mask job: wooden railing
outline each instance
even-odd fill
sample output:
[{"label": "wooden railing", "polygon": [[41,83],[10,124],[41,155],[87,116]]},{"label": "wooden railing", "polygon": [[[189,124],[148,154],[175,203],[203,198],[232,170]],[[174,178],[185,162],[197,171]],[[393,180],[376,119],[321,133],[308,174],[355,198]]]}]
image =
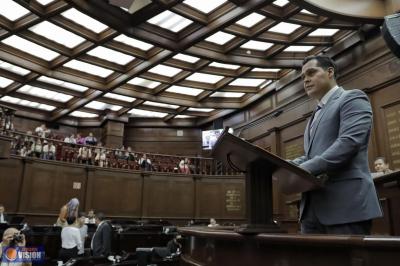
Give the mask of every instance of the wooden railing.
[{"label": "wooden railing", "polygon": [[[23,157],[32,157],[47,160],[53,160],[81,164],[93,165],[102,167],[149,171],[178,173],[187,174],[228,175],[235,175],[240,174],[225,166],[218,161],[211,158],[179,156],[141,152],[129,150],[113,149],[102,146],[98,146],[75,144],[67,143],[60,139],[54,138],[43,138],[36,135],[31,135],[14,131],[7,131],[7,135],[13,138],[10,154]],[[180,167],[180,161],[187,160],[183,167]]]}]

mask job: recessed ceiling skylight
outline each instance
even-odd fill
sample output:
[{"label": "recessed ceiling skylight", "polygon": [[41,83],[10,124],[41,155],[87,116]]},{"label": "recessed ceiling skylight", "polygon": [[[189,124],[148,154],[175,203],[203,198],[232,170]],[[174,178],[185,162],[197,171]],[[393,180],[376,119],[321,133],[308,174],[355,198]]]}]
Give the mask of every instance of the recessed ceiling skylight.
[{"label": "recessed ceiling skylight", "polygon": [[110,74],[114,72],[110,70],[105,68],[94,65],[84,62],[77,60],[72,60],[64,64],[64,66],[94,75],[96,75],[104,78],[110,75]]},{"label": "recessed ceiling skylight", "polygon": [[112,62],[122,65],[125,65],[135,59],[135,57],[116,51],[115,50],[100,46],[97,46],[97,47],[89,51],[87,54],[106,60]]},{"label": "recessed ceiling skylight", "polygon": [[160,82],[144,79],[139,77],[135,77],[127,82],[128,83],[134,85],[145,87],[152,89],[153,89],[161,84]]},{"label": "recessed ceiling skylight", "polygon": [[14,82],[13,80],[6,78],[0,76],[0,87],[3,88],[7,87],[8,86]]},{"label": "recessed ceiling skylight", "polygon": [[122,107],[123,106],[113,105],[97,101],[91,101],[91,102],[85,105],[85,107],[94,109],[98,110],[102,110],[109,109],[113,111],[119,111]]},{"label": "recessed ceiling skylight", "polygon": [[336,29],[332,29],[320,28],[310,33],[309,36],[332,36],[340,30]]},{"label": "recessed ceiling skylight", "polygon": [[1,15],[7,18],[8,20],[15,21],[20,18],[30,13],[30,11],[22,6],[11,0],[1,0],[1,2],[0,15]]},{"label": "recessed ceiling skylight", "polygon": [[245,93],[233,92],[217,92],[213,93],[210,97],[219,97],[234,98],[238,98],[242,97]]},{"label": "recessed ceiling skylight", "polygon": [[297,46],[294,45],[290,46],[287,48],[283,50],[286,52],[307,52],[313,49],[315,47],[313,46]]},{"label": "recessed ceiling skylight", "polygon": [[234,35],[220,31],[212,35],[205,39],[206,41],[214,43],[221,45],[223,45],[228,42],[235,37]]},{"label": "recessed ceiling skylight", "polygon": [[273,45],[272,43],[256,41],[252,40],[250,41],[249,41],[240,46],[241,48],[248,49],[264,51],[268,49]]},{"label": "recessed ceiling skylight", "polygon": [[34,56],[41,58],[45,60],[50,61],[54,59],[58,56],[59,56],[59,53],[58,53],[32,42],[15,35],[13,35],[3,40],[2,42],[15,48],[28,53]]},{"label": "recessed ceiling skylight", "polygon": [[199,73],[195,73],[186,78],[186,80],[187,80],[199,82],[209,83],[213,84],[219,81],[225,77],[216,75],[209,74]]},{"label": "recessed ceiling skylight", "polygon": [[55,1],[56,0],[35,0],[38,2],[43,5],[46,5]]},{"label": "recessed ceiling skylight", "polygon": [[80,111],[74,111],[68,115],[81,118],[94,118],[99,116],[96,114]]},{"label": "recessed ceiling skylight", "polygon": [[149,24],[150,23],[174,32],[178,32],[192,23],[192,21],[185,18],[168,10],[167,10],[148,20]]},{"label": "recessed ceiling skylight", "polygon": [[106,25],[91,17],[81,12],[74,8],[72,8],[60,14],[63,16],[70,20],[71,20],[80,25],[96,33],[100,33],[101,32],[108,28],[107,25]]},{"label": "recessed ceiling skylight", "polygon": [[62,93],[60,93],[53,91],[36,87],[35,87],[28,85],[24,85],[24,86],[20,88],[17,90],[18,92],[38,97],[52,100],[60,102],[66,102],[73,98],[73,96]]},{"label": "recessed ceiling skylight", "polygon": [[200,59],[197,57],[195,57],[183,54],[178,54],[173,57],[175,59],[177,59],[183,61],[189,62],[190,63],[194,63],[198,61]]},{"label": "recessed ceiling skylight", "polygon": [[315,16],[317,15],[305,9],[303,9],[299,12],[306,14]]},{"label": "recessed ceiling skylight", "polygon": [[112,93],[107,93],[103,96],[107,98],[115,99],[126,102],[132,102],[136,100],[136,98],[131,97],[118,94]]},{"label": "recessed ceiling skylight", "polygon": [[89,89],[87,87],[72,83],[56,79],[45,76],[42,76],[38,78],[38,80],[44,82],[56,85],[77,91],[82,92],[84,92]]},{"label": "recessed ceiling skylight", "polygon": [[82,43],[85,39],[56,25],[47,21],[44,21],[31,27],[29,30],[32,31],[37,34],[45,37],[46,38],[61,44],[69,48],[73,48]]},{"label": "recessed ceiling skylight", "polygon": [[0,97],[0,101],[6,102],[10,103],[24,106],[48,111],[52,111],[57,108],[55,107],[50,105],[38,103],[20,99],[21,98],[17,98],[9,96],[5,96],[1,98]]},{"label": "recessed ceiling skylight", "polygon": [[258,72],[278,72],[282,69],[270,68],[255,68],[251,71]]},{"label": "recessed ceiling skylight", "polygon": [[283,7],[289,3],[289,1],[287,0],[277,0],[273,2],[273,4],[278,6]]},{"label": "recessed ceiling skylight", "polygon": [[147,43],[127,36],[123,34],[122,34],[113,39],[115,40],[115,41],[123,43],[134,47],[142,50],[147,51],[153,47],[153,45]]},{"label": "recessed ceiling skylight", "polygon": [[243,18],[235,23],[245,27],[250,28],[258,23],[265,18],[265,17],[257,13],[253,13]]},{"label": "recessed ceiling skylight", "polygon": [[209,66],[214,67],[220,68],[231,69],[237,69],[241,67],[239,65],[225,64],[216,62],[212,62],[214,63],[209,64]]},{"label": "recessed ceiling skylight", "polygon": [[24,68],[22,68],[18,66],[0,60],[0,68],[16,73],[16,74],[25,75],[29,73],[30,73],[30,71]]},{"label": "recessed ceiling skylight", "polygon": [[210,112],[215,110],[216,109],[208,108],[188,108],[188,111],[203,112]]},{"label": "recessed ceiling skylight", "polygon": [[128,113],[135,117],[153,117],[162,118],[166,116],[168,114],[166,113],[150,111],[139,109],[131,109]]},{"label": "recessed ceiling skylight", "polygon": [[268,30],[268,31],[273,32],[275,32],[285,34],[289,34],[296,30],[296,29],[300,27],[300,25],[289,23],[283,22],[281,22],[279,23]]},{"label": "recessed ceiling skylight", "polygon": [[178,115],[174,117],[180,119],[189,118],[195,118],[193,116],[185,115]]},{"label": "recessed ceiling skylight", "polygon": [[157,65],[149,70],[149,72],[165,76],[172,77],[176,75],[177,74],[183,70],[176,68],[164,65]]},{"label": "recessed ceiling skylight", "polygon": [[168,104],[156,102],[148,101],[146,101],[142,104],[147,105],[160,107],[167,108],[176,109],[180,107],[177,105]]},{"label": "recessed ceiling skylight", "polygon": [[229,84],[229,85],[236,86],[247,86],[256,87],[262,84],[265,80],[261,79],[243,78],[238,78],[236,79],[230,83]]},{"label": "recessed ceiling skylight", "polygon": [[214,10],[218,7],[225,3],[227,1],[223,0],[187,0],[183,2],[183,3],[192,7],[206,14],[207,14]]},{"label": "recessed ceiling skylight", "polygon": [[199,95],[204,90],[192,88],[179,86],[173,85],[166,90],[167,92],[171,92],[175,93],[188,95],[195,96]]}]

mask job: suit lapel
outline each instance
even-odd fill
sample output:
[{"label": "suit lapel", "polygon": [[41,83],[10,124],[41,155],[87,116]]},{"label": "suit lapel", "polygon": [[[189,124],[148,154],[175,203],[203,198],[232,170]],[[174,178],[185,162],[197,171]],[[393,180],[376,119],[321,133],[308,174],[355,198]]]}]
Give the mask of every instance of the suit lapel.
[{"label": "suit lapel", "polygon": [[[313,124],[313,129],[311,133],[311,136],[309,136],[309,141],[307,138],[308,144],[308,148],[306,154],[308,154],[313,142],[315,136],[318,129],[319,124],[326,112],[329,108],[341,95],[343,91],[344,91],[342,87],[338,87],[340,88],[329,98],[327,103],[324,105],[320,111],[320,113]],[[307,127],[307,130],[310,125],[310,120]],[[307,136],[309,133],[309,131],[305,131],[307,132]]]}]

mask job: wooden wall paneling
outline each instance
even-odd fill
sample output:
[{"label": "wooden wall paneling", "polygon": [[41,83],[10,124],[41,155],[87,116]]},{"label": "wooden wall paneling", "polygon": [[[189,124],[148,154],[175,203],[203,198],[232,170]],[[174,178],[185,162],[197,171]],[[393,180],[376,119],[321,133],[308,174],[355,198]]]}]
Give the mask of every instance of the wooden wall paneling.
[{"label": "wooden wall paneling", "polygon": [[126,171],[96,168],[88,170],[88,179],[86,195],[86,203],[85,210],[87,211],[93,209],[98,212],[101,211],[107,216],[111,216],[116,217],[120,216],[129,217],[141,217],[143,180],[140,173],[134,173]]},{"label": "wooden wall paneling", "polygon": [[72,168],[71,165],[61,163],[49,162],[38,160],[26,160],[22,188],[19,211],[25,213],[33,213],[58,214],[60,207],[67,203],[70,199],[74,197],[78,198],[83,203],[86,183],[86,171],[85,167],[76,165]]},{"label": "wooden wall paneling", "polygon": [[24,161],[17,159],[12,159],[8,159],[0,160],[0,204],[3,204],[7,212],[18,212],[18,205],[20,194],[20,190],[22,182],[23,175]]},{"label": "wooden wall paneling", "polygon": [[143,199],[143,217],[148,218],[184,218],[191,219],[194,215],[193,204],[195,195],[194,192],[194,181],[192,176],[187,176],[179,175],[175,176],[152,173],[144,176]]},{"label": "wooden wall paneling", "polygon": [[[195,219],[224,218],[226,214],[231,218],[236,219],[245,218],[245,182],[243,178],[238,180],[239,179],[219,178],[208,177],[196,180],[196,212]],[[230,202],[231,195],[235,195],[240,198],[240,206],[236,206],[240,209],[236,211],[230,211],[228,206]],[[229,192],[227,191],[234,191],[235,192]]]}]

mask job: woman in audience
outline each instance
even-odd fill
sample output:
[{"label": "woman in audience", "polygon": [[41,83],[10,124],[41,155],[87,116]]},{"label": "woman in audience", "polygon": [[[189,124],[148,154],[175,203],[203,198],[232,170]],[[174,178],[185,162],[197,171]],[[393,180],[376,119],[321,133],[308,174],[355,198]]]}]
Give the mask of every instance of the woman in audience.
[{"label": "woman in audience", "polygon": [[42,148],[42,144],[40,139],[38,137],[31,146],[31,151],[30,155],[38,158],[41,158]]},{"label": "woman in audience", "polygon": [[97,139],[94,137],[92,132],[91,132],[88,134],[90,135],[85,138],[85,143],[86,145],[90,145],[95,146],[97,143]]},{"label": "woman in audience", "polygon": [[180,172],[186,174],[190,174],[189,161],[189,159],[187,158],[185,158],[180,161],[179,166]]},{"label": "woman in audience", "polygon": [[76,135],[72,134],[68,137],[68,136],[64,138],[64,141],[65,143],[76,144],[76,141],[75,136]]},{"label": "woman in audience", "polygon": [[79,204],[79,200],[76,198],[72,198],[67,204],[61,207],[60,211],[59,216],[56,223],[57,226],[61,226],[63,227],[68,225],[67,222],[67,218],[70,217],[75,217],[75,220],[78,216]]},{"label": "woman in audience", "polygon": [[85,146],[83,146],[79,148],[78,155],[78,160],[80,160],[80,163],[87,164],[92,164],[92,156],[91,149]]},{"label": "woman in audience", "polygon": [[78,133],[76,139],[76,144],[84,145],[85,143],[85,138],[80,135],[82,134]]},{"label": "woman in audience", "polygon": [[66,219],[67,225],[62,229],[61,234],[61,248],[59,252],[59,259],[63,261],[64,262],[68,261],[70,259],[78,256],[78,251],[83,248],[82,247],[82,243],[80,231],[74,224],[76,221],[76,217],[71,216]]},{"label": "woman in audience", "polygon": [[50,141],[48,144],[46,140],[44,142],[42,157],[42,159],[50,160],[54,160],[55,158],[56,148],[52,141],[51,143]]}]

